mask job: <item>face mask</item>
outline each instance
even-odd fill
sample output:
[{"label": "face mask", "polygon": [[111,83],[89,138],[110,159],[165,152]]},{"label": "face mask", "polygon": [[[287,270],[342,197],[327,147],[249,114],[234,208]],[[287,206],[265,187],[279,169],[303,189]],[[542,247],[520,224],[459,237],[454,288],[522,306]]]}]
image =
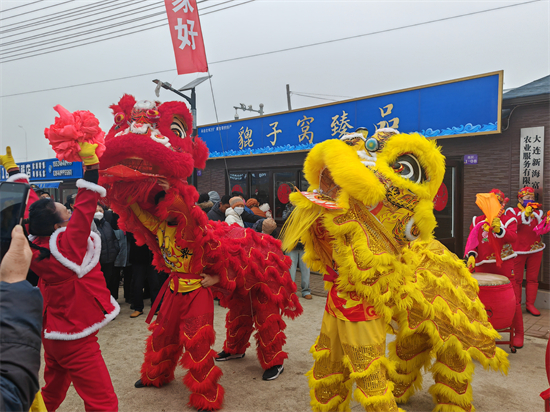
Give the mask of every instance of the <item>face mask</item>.
[{"label": "face mask", "polygon": [[533,202],[533,200],[530,200],[524,199],[522,202],[522,206],[524,207],[528,206],[526,205]]},{"label": "face mask", "polygon": [[235,206],[234,211],[239,215],[241,215],[244,211],[244,207],[240,206],[236,207]]},{"label": "face mask", "polygon": [[104,217],[104,214],[100,212],[96,212],[94,215],[94,218],[100,220]]}]

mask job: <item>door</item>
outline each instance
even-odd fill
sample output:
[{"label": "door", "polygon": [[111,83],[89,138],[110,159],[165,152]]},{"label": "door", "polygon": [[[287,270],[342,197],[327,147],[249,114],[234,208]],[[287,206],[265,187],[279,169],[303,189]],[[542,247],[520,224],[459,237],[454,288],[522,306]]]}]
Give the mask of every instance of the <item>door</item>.
[{"label": "door", "polygon": [[443,182],[434,200],[434,214],[437,221],[437,226],[434,232],[436,239],[446,246],[452,252],[462,258],[463,252],[462,248],[463,236],[463,219],[462,215],[463,207],[463,162],[455,160],[446,160],[446,170]]}]

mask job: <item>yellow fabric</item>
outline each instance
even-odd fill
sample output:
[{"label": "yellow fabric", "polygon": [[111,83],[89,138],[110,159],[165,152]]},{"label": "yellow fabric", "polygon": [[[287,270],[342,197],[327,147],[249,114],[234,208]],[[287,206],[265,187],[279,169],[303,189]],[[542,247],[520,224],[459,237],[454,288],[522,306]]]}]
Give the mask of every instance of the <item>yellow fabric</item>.
[{"label": "yellow fabric", "polygon": [[[189,249],[180,249],[176,243],[177,230],[177,226],[170,226],[166,220],[161,221],[146,211],[141,209],[136,203],[129,205],[136,216],[144,226],[157,236],[159,247],[163,255],[165,264],[171,271],[182,273],[191,273],[192,261],[193,254]],[[184,289],[190,287],[184,285]],[[190,290],[197,289],[197,287]]]},{"label": "yellow fabric", "polygon": [[386,334],[385,325],[382,319],[362,322],[350,322],[338,319],[325,312],[319,337],[311,349],[315,362],[313,367],[307,374],[311,391],[311,403],[313,411],[348,411],[353,383],[357,386],[353,396],[368,410],[379,411],[399,411],[392,394],[393,384],[387,380],[387,372],[393,368],[385,356],[385,342]]},{"label": "yellow fabric", "polygon": [[0,155],[0,165],[4,166],[5,169],[8,173],[11,169],[15,169],[18,168],[17,164],[16,164],[12,155],[11,148],[12,147],[8,146],[6,148],[6,154],[4,155]]},{"label": "yellow fabric", "polygon": [[29,411],[30,412],[48,412],[44,402],[40,390],[35,396],[34,400]]},{"label": "yellow fabric", "polygon": [[88,166],[98,164],[99,160],[95,152],[96,147],[97,148],[98,144],[92,144],[85,142],[79,142],[80,147],[81,149],[79,153],[78,153],[81,158],[84,165]]},{"label": "yellow fabric", "polygon": [[[187,293],[200,288],[202,279],[186,279],[178,278],[179,283],[178,284],[178,288],[176,292],[177,293]],[[174,282],[173,278],[170,282],[170,289],[175,292]]]}]

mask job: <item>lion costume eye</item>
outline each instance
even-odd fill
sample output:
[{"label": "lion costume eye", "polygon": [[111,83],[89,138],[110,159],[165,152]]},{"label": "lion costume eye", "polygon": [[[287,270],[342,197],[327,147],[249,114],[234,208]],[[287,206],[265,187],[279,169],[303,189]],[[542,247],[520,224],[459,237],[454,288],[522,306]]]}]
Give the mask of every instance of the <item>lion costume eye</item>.
[{"label": "lion costume eye", "polygon": [[186,137],[186,134],[187,128],[184,122],[175,116],[171,124],[171,131],[179,137],[182,138]]},{"label": "lion costume eye", "polygon": [[392,169],[402,177],[406,179],[410,180],[415,183],[420,183],[425,180],[425,175],[418,161],[414,156],[410,154],[406,154],[398,157],[395,162],[391,165]]}]

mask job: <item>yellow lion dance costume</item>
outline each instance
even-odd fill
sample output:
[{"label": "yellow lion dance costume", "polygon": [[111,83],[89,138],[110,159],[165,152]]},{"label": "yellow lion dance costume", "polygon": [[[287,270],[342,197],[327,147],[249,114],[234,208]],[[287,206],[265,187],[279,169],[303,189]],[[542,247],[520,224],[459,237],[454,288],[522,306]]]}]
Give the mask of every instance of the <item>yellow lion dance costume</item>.
[{"label": "yellow lion dance costume", "polygon": [[[445,170],[444,158],[435,142],[416,134],[399,134],[393,129],[382,129],[369,139],[359,132],[315,145],[304,164],[305,175],[310,185],[309,192],[293,193],[290,198],[295,208],[284,229],[283,248],[291,251],[299,240],[305,247],[304,261],[314,270],[323,273],[328,296],[320,335],[311,349],[315,362],[308,374],[312,409],[316,411],[349,411],[353,382],[357,383],[353,396],[368,411],[398,411],[397,403],[405,403],[422,385],[421,367],[431,370],[435,383],[430,389],[437,411],[474,411],[471,385],[475,359],[485,367],[506,373],[509,365],[506,353],[494,345],[498,334],[488,321],[486,312],[478,297],[478,286],[461,260],[432,237],[436,222],[433,212],[433,199],[441,185]],[[389,359],[386,355],[386,332],[396,334],[396,341],[389,343]]]}]

